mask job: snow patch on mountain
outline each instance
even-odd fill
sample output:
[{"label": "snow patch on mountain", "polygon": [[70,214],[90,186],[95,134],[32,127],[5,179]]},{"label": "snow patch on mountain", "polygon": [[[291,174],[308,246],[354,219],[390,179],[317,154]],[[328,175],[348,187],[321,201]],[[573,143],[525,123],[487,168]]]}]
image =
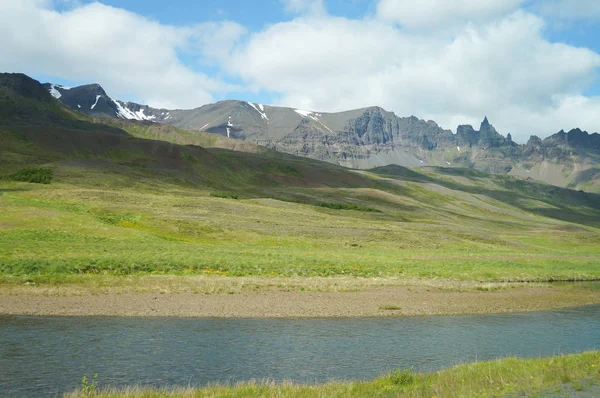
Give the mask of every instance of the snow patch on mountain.
[{"label": "snow patch on mountain", "polygon": [[154,115],[150,115],[150,116],[145,114],[143,109],[141,109],[137,112],[135,112],[136,117],[137,115],[138,120],[146,120],[150,121],[156,118]]},{"label": "snow patch on mountain", "polygon": [[265,112],[264,111],[264,106],[261,104],[257,104],[258,106],[250,102],[247,102],[248,106],[249,105],[258,112],[261,116],[261,118],[265,119],[268,123],[269,120]]},{"label": "snow patch on mountain", "polygon": [[97,106],[99,99],[103,96],[99,95],[96,95],[96,99],[94,104],[92,105],[90,109],[92,110]]},{"label": "snow patch on mountain", "polygon": [[294,111],[304,117],[313,118],[312,115],[313,112],[309,111],[301,110],[297,109]]},{"label": "snow patch on mountain", "polygon": [[117,107],[117,113],[118,117],[125,119],[131,120],[146,121],[151,121],[157,118],[153,115],[145,115],[143,108],[136,112],[134,112],[125,106],[125,104],[120,101],[113,101]]},{"label": "snow patch on mountain", "polygon": [[59,85],[51,84],[50,84],[50,88],[48,90],[53,97],[57,99],[59,99],[62,97],[62,93],[59,90],[59,89],[64,90],[69,90],[72,88]]},{"label": "snow patch on mountain", "polygon": [[135,114],[130,110],[124,106],[122,104],[120,101],[113,101],[113,103],[115,103],[117,107],[117,113],[120,118],[132,120],[132,119],[137,120],[137,118]]},{"label": "snow patch on mountain", "polygon": [[333,131],[327,126],[323,123],[322,124],[321,120],[318,118],[322,116],[320,113],[316,113],[311,111],[307,111],[303,110],[295,109],[295,112],[306,118],[310,119],[318,123],[330,132],[333,133]]},{"label": "snow patch on mountain", "polygon": [[51,85],[50,89],[49,90],[50,93],[54,98],[59,99],[63,96],[62,95],[57,89],[55,85]]}]

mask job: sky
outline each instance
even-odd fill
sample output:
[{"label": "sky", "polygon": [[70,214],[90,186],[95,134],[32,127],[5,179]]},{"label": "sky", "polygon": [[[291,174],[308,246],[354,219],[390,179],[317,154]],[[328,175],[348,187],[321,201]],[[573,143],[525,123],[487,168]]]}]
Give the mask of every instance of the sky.
[{"label": "sky", "polygon": [[92,83],[100,83],[112,98],[167,108],[190,109],[227,98],[325,112],[333,112],[376,105],[398,114],[436,121],[441,127],[455,131],[459,124],[479,125],[485,115],[503,135],[510,133],[515,141],[524,142],[533,134],[543,137],[577,127],[593,132],[600,131],[600,0],[223,0],[219,1],[165,0],[0,0],[0,72],[23,72],[38,80],[71,86]]}]

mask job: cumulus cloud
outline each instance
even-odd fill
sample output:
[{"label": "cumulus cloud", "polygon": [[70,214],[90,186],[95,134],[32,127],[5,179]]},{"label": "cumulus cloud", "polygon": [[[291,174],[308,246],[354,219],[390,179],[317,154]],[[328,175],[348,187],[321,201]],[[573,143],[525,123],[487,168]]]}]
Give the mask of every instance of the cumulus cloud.
[{"label": "cumulus cloud", "polygon": [[57,4],[47,0],[0,0],[0,34],[3,38],[3,54],[0,58],[0,69],[30,73],[42,73],[67,79],[101,83],[112,96],[133,95],[140,101],[147,102],[155,106],[191,107],[211,101],[215,92],[226,92],[233,88],[218,79],[196,72],[182,63],[180,59],[181,52],[206,53],[212,56],[223,56],[243,33],[244,29],[233,23],[221,23],[182,27],[164,25],[124,10],[97,3],[71,7],[62,12],[55,11],[52,6]]},{"label": "cumulus cloud", "polygon": [[428,28],[443,29],[448,26],[458,25],[470,22],[484,22],[490,19],[495,19],[518,8],[525,0],[381,0],[377,6],[377,16],[382,19],[398,23],[409,28]]},{"label": "cumulus cloud", "polygon": [[[262,31],[252,32],[233,22],[214,22],[182,27],[165,25],[126,11],[96,3],[70,7],[60,13],[54,8],[59,0],[0,0],[0,33],[4,39],[0,69],[58,76],[66,79],[100,83],[117,99],[133,93],[142,102],[165,107],[197,107],[231,91],[265,91],[274,94],[277,104],[326,112],[378,105],[401,116],[413,115],[437,121],[444,128],[455,129],[458,124],[478,124],[486,115],[503,134],[511,133],[514,139],[524,141],[532,134],[546,136],[559,130],[579,127],[592,131],[600,131],[600,98],[582,95],[595,80],[600,63],[600,55],[588,49],[550,42],[544,37],[545,17],[552,9],[531,8],[538,16],[521,8],[523,0],[432,0],[414,1],[380,0],[375,14],[354,20],[328,14],[323,0],[280,0],[284,9],[297,14],[292,20],[266,26]],[[216,74],[208,75],[192,70],[193,63],[209,64]],[[576,0],[553,0],[545,4],[567,7]],[[233,86],[216,76],[233,77],[241,86]],[[590,2],[590,15],[595,3]],[[436,29],[451,25],[452,29]]]},{"label": "cumulus cloud", "polygon": [[[374,105],[379,105],[402,116],[414,115],[436,121],[446,128],[455,129],[459,123],[478,124],[486,114],[504,134],[510,132],[516,140],[525,141],[532,132],[546,136],[561,129],[578,126],[600,131],[600,112],[588,113],[598,101],[580,95],[594,81],[600,62],[600,55],[587,49],[549,42],[543,37],[544,21],[538,16],[520,10],[484,24],[468,24],[448,37],[405,30],[378,19],[352,20],[332,17],[322,18],[302,18],[274,25],[251,37],[246,45],[237,51],[230,68],[251,84],[280,94],[280,104],[322,111],[337,111]],[[571,104],[582,102],[586,105],[578,107]]]},{"label": "cumulus cloud", "polygon": [[544,0],[534,5],[534,9],[544,15],[560,19],[569,19],[574,20],[579,19],[596,20],[600,20],[600,2],[596,0]]}]

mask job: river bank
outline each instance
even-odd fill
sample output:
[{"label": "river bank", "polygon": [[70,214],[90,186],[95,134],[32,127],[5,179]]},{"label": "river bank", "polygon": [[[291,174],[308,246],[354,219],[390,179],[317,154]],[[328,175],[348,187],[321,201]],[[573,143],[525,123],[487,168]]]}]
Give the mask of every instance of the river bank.
[{"label": "river bank", "polygon": [[460,365],[432,373],[415,373],[409,370],[399,370],[371,381],[341,382],[333,382],[319,385],[303,385],[291,383],[272,383],[266,382],[242,383],[232,386],[212,386],[203,388],[165,389],[142,388],[108,389],[89,387],[89,383],[82,386],[83,391],[78,391],[65,396],[71,398],[91,396],[106,398],[129,397],[133,398],[174,397],[310,397],[318,396],[337,397],[442,397],[500,396],[593,397],[600,391],[600,361],[598,351],[557,357],[533,359],[508,358],[487,362]]},{"label": "river bank", "polygon": [[576,285],[490,283],[480,284],[475,282],[375,280],[313,278],[309,280],[276,278],[245,278],[145,277],[111,285],[109,281],[93,284],[76,284],[60,286],[34,285],[0,285],[0,315],[106,316],[151,316],[249,318],[274,317],[358,317],[475,314],[537,311],[581,306],[600,303],[600,289],[590,288],[587,284]]}]

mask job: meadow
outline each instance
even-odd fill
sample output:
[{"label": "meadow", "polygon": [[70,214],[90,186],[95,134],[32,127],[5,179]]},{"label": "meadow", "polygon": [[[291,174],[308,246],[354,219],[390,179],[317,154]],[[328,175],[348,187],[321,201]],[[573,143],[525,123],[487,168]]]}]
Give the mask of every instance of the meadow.
[{"label": "meadow", "polygon": [[[368,286],[419,284],[436,288],[496,290],[510,287],[515,282],[600,280],[600,195],[550,186],[527,179],[482,173],[467,169],[382,167],[364,172],[270,151],[255,144],[153,124],[91,118],[70,110],[53,99],[36,81],[19,76],[5,76],[9,83],[0,85],[0,291],[30,294],[32,285],[52,294],[54,288],[67,286],[68,294],[121,293],[155,291],[205,293],[234,293],[261,290],[353,291]],[[268,383],[256,383],[169,391],[139,388],[103,392],[88,378],[74,396],[132,397],[195,396],[481,396],[530,394],[550,388],[580,389],[598,383],[598,352],[553,358],[528,360],[509,359],[455,367],[425,375],[403,369],[373,381],[338,382],[315,386]],[[400,308],[393,302],[380,304],[379,311],[393,312]]]},{"label": "meadow", "polygon": [[217,275],[235,277],[346,277],[508,282],[516,281],[588,280],[600,278],[600,195],[565,189],[514,177],[488,174],[466,169],[384,167],[367,171],[356,171],[322,162],[275,152],[251,143],[149,123],[91,118],[70,110],[52,98],[37,82],[18,76],[7,77],[16,81],[0,89],[0,278],[3,283],[60,283],[111,276],[136,275]]},{"label": "meadow", "polygon": [[[0,181],[0,280],[5,283],[40,282],[55,283],[73,281],[82,276],[163,274],[282,277],[334,277],[445,279],[468,281],[526,281],[587,280],[599,278],[600,238],[596,209],[585,204],[571,206],[562,216],[573,218],[575,222],[548,217],[546,212],[561,209],[556,204],[502,187],[490,175],[453,178],[428,170],[427,178],[440,178],[439,182],[420,182],[376,173],[352,172],[365,181],[363,188],[332,187],[317,183],[291,187],[287,184],[240,186],[230,183],[225,191],[197,185],[142,168],[97,164],[96,168],[72,162],[63,162],[54,166],[52,184],[18,182],[7,179]],[[468,192],[468,188],[489,189],[491,184],[496,185],[492,195]],[[457,183],[464,183],[465,189],[446,186]],[[501,195],[512,197],[511,201],[501,199]],[[225,152],[218,152],[218,156],[230,156]]]}]

